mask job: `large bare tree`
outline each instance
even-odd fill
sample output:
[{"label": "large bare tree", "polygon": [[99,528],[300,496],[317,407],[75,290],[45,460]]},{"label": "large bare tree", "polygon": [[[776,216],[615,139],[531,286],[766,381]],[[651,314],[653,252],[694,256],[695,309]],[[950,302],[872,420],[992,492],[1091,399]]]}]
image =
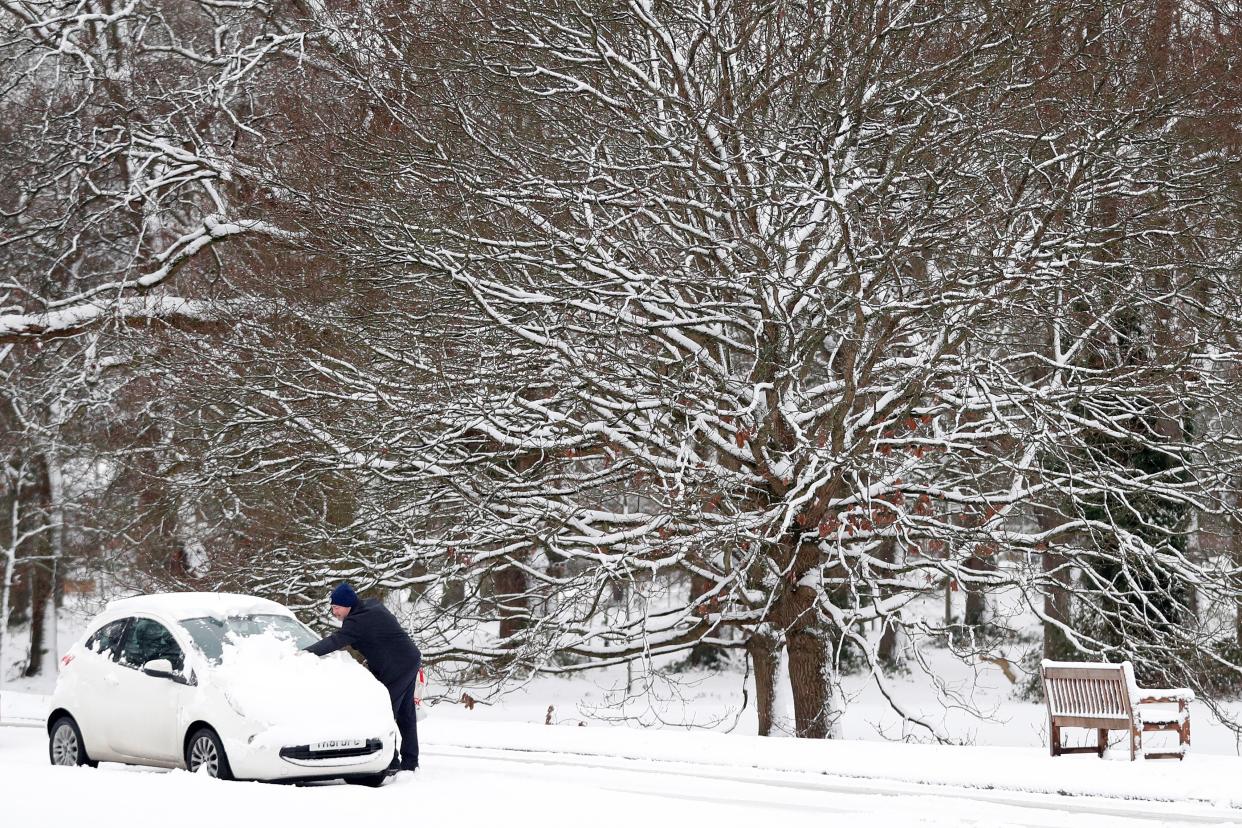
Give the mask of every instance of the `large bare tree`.
[{"label": "large bare tree", "polygon": [[[268,417],[299,425],[333,462],[361,475],[397,539],[365,564],[385,584],[469,583],[463,602],[504,631],[463,634],[467,614],[422,616],[447,656],[543,666],[553,650],[605,663],[712,642],[747,646],[756,663],[761,701],[770,701],[774,647],[786,650],[799,736],[826,736],[836,713],[831,693],[843,654],[860,653],[887,694],[877,638],[858,632],[869,621],[923,637],[950,633],[907,611],[932,589],[1015,590],[1076,650],[1176,673],[1212,648],[1216,633],[1190,619],[1183,586],[1192,585],[1211,607],[1233,600],[1233,564],[1185,554],[1191,516],[1229,512],[1235,467],[1234,304],[1237,255],[1236,148],[1214,148],[1209,112],[1229,94],[1224,74],[1150,83],[1151,49],[1132,33],[1158,27],[1145,4],[991,5],[971,3],[525,3],[449,5],[411,24],[385,17],[365,31],[381,47],[337,70],[369,94],[321,116],[320,191],[307,184],[306,236],[352,262],[384,321],[335,374],[348,387],[363,389],[363,437],[315,424],[323,399],[296,382],[268,397]],[[1185,10],[1168,41],[1185,61],[1218,58],[1228,36]],[[1073,589],[1082,613],[1060,613],[1043,599]],[[616,612],[599,612],[614,585]],[[406,342],[380,342],[395,326]],[[958,636],[963,653],[983,644]]]}]

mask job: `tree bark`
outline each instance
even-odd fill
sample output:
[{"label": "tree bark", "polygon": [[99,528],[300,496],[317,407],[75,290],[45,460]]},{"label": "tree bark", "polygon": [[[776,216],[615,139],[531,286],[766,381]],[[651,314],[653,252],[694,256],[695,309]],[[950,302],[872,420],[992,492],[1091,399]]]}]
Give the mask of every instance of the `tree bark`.
[{"label": "tree bark", "polygon": [[950,577],[946,577],[944,581],[943,607],[944,611],[944,627],[951,627],[954,621],[952,596],[954,580]]},{"label": "tree bark", "polygon": [[445,580],[443,591],[440,598],[439,605],[440,610],[451,610],[458,608],[464,603],[466,596],[466,582],[460,578],[453,577]]},{"label": "tree bark", "polygon": [[[986,593],[979,585],[967,582],[963,584],[966,592],[963,624],[968,627],[980,626],[986,621],[987,603]],[[972,555],[965,563],[966,568],[978,572],[987,572],[996,569],[993,559]]]},{"label": "tree bark", "polygon": [[830,734],[831,714],[831,687],[828,677],[828,643],[822,630],[811,629],[796,629],[786,634],[790,680],[793,694],[795,721],[795,736],[801,738],[828,738]]},{"label": "tree bark", "polygon": [[[1070,643],[1057,622],[1068,625],[1071,620],[1071,585],[1070,570],[1066,558],[1049,545],[1041,554],[1041,568],[1046,581],[1043,596],[1043,612],[1049,620],[1043,622],[1043,658],[1053,660],[1064,660],[1071,650]],[[1038,518],[1040,528],[1044,533],[1053,530],[1060,522],[1059,514],[1048,508],[1040,508]]]},{"label": "tree bark", "polygon": [[[1045,615],[1057,622],[1069,624],[1070,616],[1070,579],[1065,557],[1054,552],[1046,551],[1041,554],[1042,571],[1051,578],[1051,583],[1044,593],[1043,608]],[[1054,660],[1063,659],[1068,651],[1070,644],[1061,627],[1052,621],[1044,621],[1043,626],[1043,657]]]},{"label": "tree bark", "polygon": [[17,475],[13,475],[14,479],[13,491],[4,493],[0,500],[0,507],[7,519],[0,523],[0,543],[4,550],[4,563],[3,580],[0,584],[0,664],[4,664],[3,655],[7,648],[10,617],[13,605],[14,585],[17,561],[16,557],[19,532],[20,489]]},{"label": "tree bark", "polygon": [[52,569],[51,540],[45,523],[49,518],[51,502],[50,484],[46,462],[34,462],[31,467],[34,476],[33,485],[28,488],[34,508],[24,508],[21,529],[24,538],[22,543],[25,553],[19,553],[19,558],[26,558],[29,586],[29,606],[31,629],[28,661],[22,672],[22,677],[33,677],[41,674],[46,646],[46,603],[53,598],[55,573]]},{"label": "tree bark", "polygon": [[35,564],[29,568],[30,586],[30,602],[29,607],[31,628],[28,661],[22,672],[22,677],[32,677],[40,675],[43,663],[46,646],[45,638],[46,620],[46,606],[51,596],[51,586],[49,574],[42,566]]},{"label": "tree bark", "polygon": [[[1231,517],[1228,522],[1230,557],[1235,568],[1242,567],[1242,534],[1239,530],[1239,525],[1237,520]],[[1242,588],[1235,587],[1235,643],[1242,648]]]},{"label": "tree bark", "polygon": [[751,635],[746,645],[748,655],[751,660],[754,675],[758,721],[758,736],[770,736],[772,727],[775,703],[775,689],[779,659],[780,642],[777,637],[767,632],[760,631]]},{"label": "tree bark", "polygon": [[499,638],[504,639],[509,638],[527,627],[529,619],[528,577],[525,571],[516,566],[506,566],[496,571],[493,582],[494,586],[494,596],[500,621],[499,626]]},{"label": "tree bark", "polygon": [[[881,618],[883,626],[878,648],[878,657],[882,664],[891,667],[897,666],[901,660],[898,647],[900,618]],[[895,538],[888,538],[883,543],[876,556],[888,563],[895,563],[897,559],[897,546]],[[886,598],[890,597],[892,589],[884,591],[881,597]]]},{"label": "tree bark", "polygon": [[878,648],[878,656],[882,664],[891,667],[898,667],[902,662],[899,649],[899,630],[900,624],[894,621],[885,621]]},{"label": "tree bark", "polygon": [[832,715],[830,652],[831,629],[817,605],[820,596],[816,589],[801,583],[801,579],[814,568],[822,571],[822,582],[831,594],[840,591],[847,579],[839,564],[822,565],[818,544],[794,541],[789,546],[777,547],[778,563],[788,563],[781,567],[790,573],[790,582],[773,605],[771,620],[784,630],[789,675],[794,707],[794,735],[799,738],[829,738]]},{"label": "tree bark", "polygon": [[[714,668],[720,664],[724,656],[724,650],[720,646],[700,641],[692,647],[687,658],[689,664],[696,667]],[[715,585],[715,581],[693,573],[690,577],[690,600],[694,602],[700,599]]]},{"label": "tree bark", "polygon": [[62,600],[63,561],[65,554],[64,530],[65,526],[65,497],[64,476],[59,452],[53,444],[45,450],[42,455],[46,473],[50,528],[50,555],[47,564],[48,590],[42,610],[45,617],[43,625],[43,640],[44,666],[41,671],[55,672],[59,651],[58,628],[58,608]]}]

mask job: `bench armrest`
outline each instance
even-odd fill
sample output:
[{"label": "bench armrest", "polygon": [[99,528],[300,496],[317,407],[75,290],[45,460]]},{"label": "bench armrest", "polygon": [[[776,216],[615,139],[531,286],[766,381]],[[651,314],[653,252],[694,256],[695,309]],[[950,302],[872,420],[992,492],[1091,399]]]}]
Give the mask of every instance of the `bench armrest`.
[{"label": "bench armrest", "polygon": [[1195,695],[1192,690],[1185,688],[1167,688],[1157,689],[1141,688],[1141,694],[1137,700],[1140,704],[1145,703],[1164,703],[1189,702],[1195,700]]}]

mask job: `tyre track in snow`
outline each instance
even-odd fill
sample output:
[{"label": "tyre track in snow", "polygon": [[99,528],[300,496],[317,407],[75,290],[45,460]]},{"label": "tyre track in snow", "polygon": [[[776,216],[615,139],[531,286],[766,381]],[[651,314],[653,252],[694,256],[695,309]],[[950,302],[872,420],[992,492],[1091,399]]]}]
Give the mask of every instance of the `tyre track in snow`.
[{"label": "tyre track in snow", "polygon": [[47,728],[47,721],[16,719],[14,720],[8,720],[0,721],[0,727],[31,728]]},{"label": "tyre track in snow", "polygon": [[1079,795],[1026,792],[1009,789],[980,788],[889,780],[880,778],[754,767],[744,774],[710,766],[694,766],[682,761],[528,749],[459,745],[436,745],[422,748],[422,755],[464,759],[476,762],[526,766],[551,766],[592,770],[612,770],[628,773],[702,780],[831,794],[848,794],[890,797],[915,796],[961,801],[965,800],[1037,811],[1149,821],[1156,824],[1167,823],[1215,825],[1242,825],[1242,809],[1156,799],[1112,799]]},{"label": "tyre track in snow", "polygon": [[[620,777],[614,789],[660,798],[715,801],[725,798],[740,806],[766,804],[747,791],[780,789],[832,796],[870,796],[897,799],[903,797],[920,798],[934,802],[970,802],[1018,809],[1033,816],[1060,814],[1130,820],[1153,824],[1242,825],[1242,809],[1166,799],[1125,799],[936,784],[860,776],[777,769],[757,766],[748,769],[695,765],[683,761],[563,751],[444,744],[424,746],[422,755],[500,770],[521,768],[521,774],[543,779],[540,768],[550,767],[588,771],[606,770],[633,776],[693,780],[737,786],[710,796],[691,791],[645,790],[628,787]],[[838,809],[831,802],[815,806],[784,803],[782,809],[828,813]],[[6,720],[0,727],[41,728],[43,723]],[[1029,823],[1036,825],[1052,824],[1045,820]]]}]

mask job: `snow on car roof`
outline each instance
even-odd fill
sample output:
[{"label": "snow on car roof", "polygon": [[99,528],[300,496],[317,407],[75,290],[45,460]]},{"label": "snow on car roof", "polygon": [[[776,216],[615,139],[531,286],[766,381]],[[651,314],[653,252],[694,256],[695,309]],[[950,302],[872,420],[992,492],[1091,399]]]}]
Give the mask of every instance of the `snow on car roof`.
[{"label": "snow on car roof", "polygon": [[147,612],[159,614],[178,620],[197,617],[224,617],[253,614],[272,614],[291,615],[290,611],[279,603],[266,599],[242,594],[202,592],[181,592],[142,595],[110,601],[105,611],[109,614],[122,614],[136,612]]}]

